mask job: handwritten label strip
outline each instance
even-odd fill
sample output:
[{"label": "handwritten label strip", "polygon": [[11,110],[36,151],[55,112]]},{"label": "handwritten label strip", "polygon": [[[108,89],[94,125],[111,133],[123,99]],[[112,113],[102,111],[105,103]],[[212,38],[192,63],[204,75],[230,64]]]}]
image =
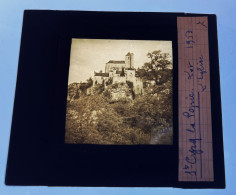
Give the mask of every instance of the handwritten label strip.
[{"label": "handwritten label strip", "polygon": [[205,181],[214,181],[213,165],[212,132],[211,112],[210,85],[209,53],[208,36],[208,21],[207,17],[177,17],[178,35],[178,87],[179,109],[179,170],[178,181],[190,181],[194,182]]}]

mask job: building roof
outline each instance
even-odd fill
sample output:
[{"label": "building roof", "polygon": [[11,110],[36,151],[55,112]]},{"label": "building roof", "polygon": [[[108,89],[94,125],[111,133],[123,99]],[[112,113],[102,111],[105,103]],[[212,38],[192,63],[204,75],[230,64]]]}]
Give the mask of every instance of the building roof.
[{"label": "building roof", "polygon": [[111,60],[108,62],[107,63],[121,64],[123,64],[124,63],[125,65],[125,61],[119,61]]},{"label": "building roof", "polygon": [[96,73],[95,71],[94,75],[97,76],[109,77],[109,73]]},{"label": "building roof", "polygon": [[127,56],[131,56],[133,53],[128,52],[126,55]]}]

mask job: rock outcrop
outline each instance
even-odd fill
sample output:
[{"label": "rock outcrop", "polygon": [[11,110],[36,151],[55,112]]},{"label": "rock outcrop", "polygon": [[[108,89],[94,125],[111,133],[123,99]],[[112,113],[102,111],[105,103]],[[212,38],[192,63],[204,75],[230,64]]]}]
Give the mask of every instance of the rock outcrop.
[{"label": "rock outcrop", "polygon": [[80,98],[83,95],[87,95],[87,83],[71,83],[73,84],[69,84],[68,87],[67,97],[67,101],[73,101]]},{"label": "rock outcrop", "polygon": [[104,95],[109,98],[111,102],[124,101],[132,101],[134,98],[134,93],[132,89],[125,83],[116,83],[106,87],[108,88],[104,91]]}]

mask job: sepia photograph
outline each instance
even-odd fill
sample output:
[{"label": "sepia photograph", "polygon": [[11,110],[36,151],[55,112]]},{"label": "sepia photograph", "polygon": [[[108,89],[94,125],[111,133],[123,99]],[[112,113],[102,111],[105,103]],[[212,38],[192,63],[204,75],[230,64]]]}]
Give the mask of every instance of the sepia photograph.
[{"label": "sepia photograph", "polygon": [[71,46],[70,63],[68,83],[66,115],[65,140],[65,144],[90,144],[113,145],[173,145],[173,92],[172,88],[173,84],[173,68],[172,41],[142,40],[124,40],[102,39],[72,39]]}]

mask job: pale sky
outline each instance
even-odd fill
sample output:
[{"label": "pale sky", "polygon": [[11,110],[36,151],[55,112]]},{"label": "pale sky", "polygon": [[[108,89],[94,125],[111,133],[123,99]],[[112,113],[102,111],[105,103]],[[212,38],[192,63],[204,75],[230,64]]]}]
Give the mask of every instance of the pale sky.
[{"label": "pale sky", "polygon": [[84,82],[90,77],[94,77],[94,71],[98,72],[101,70],[105,73],[105,64],[110,60],[125,60],[125,55],[129,52],[134,53],[134,68],[141,67],[145,62],[149,62],[149,58],[147,58],[147,53],[157,50],[160,50],[164,53],[169,53],[172,57],[172,41],[154,41],[132,40],[125,40],[103,39],[72,39],[69,75],[69,80],[68,84],[76,82]]}]

